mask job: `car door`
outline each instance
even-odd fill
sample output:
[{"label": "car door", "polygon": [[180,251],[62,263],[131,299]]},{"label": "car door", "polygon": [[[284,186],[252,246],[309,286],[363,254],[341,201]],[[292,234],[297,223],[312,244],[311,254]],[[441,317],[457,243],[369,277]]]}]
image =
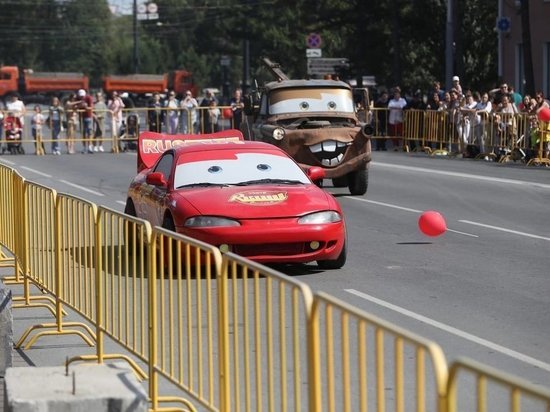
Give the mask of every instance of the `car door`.
[{"label": "car door", "polygon": [[163,218],[167,203],[166,199],[170,192],[170,187],[172,180],[172,174],[174,162],[174,155],[173,151],[168,151],[162,155],[158,162],[153,168],[150,173],[162,173],[167,184],[164,186],[150,184],[146,182],[142,185],[142,202],[144,209],[145,219],[149,221],[154,226],[162,226]]}]

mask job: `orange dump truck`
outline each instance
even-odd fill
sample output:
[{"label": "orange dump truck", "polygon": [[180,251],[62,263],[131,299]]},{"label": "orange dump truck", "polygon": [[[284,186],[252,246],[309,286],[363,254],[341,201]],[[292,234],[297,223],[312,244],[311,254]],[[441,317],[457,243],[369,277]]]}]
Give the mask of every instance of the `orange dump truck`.
[{"label": "orange dump truck", "polygon": [[176,70],[161,75],[145,74],[115,75],[103,76],[103,88],[105,92],[109,94],[114,91],[121,92],[126,92],[134,95],[141,96],[157,92],[162,93],[168,89],[173,90],[178,94],[184,94],[187,90],[191,90],[196,95],[196,87],[193,82],[191,73],[185,70]]},{"label": "orange dump truck", "polygon": [[4,97],[12,93],[18,93],[27,102],[35,101],[41,102],[53,95],[61,95],[70,92],[75,92],[79,89],[89,89],[89,80],[87,76],[82,73],[58,72],[35,72],[30,69],[21,70],[15,66],[2,66],[0,69],[0,97]]}]

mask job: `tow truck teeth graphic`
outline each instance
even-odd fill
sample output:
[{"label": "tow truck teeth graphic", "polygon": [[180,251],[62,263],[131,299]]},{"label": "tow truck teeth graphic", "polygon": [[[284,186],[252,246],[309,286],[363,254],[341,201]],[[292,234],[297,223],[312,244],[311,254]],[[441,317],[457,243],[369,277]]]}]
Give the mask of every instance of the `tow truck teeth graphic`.
[{"label": "tow truck teeth graphic", "polygon": [[336,166],[341,163],[347,148],[348,144],[333,140],[329,140],[313,145],[309,146],[310,151],[311,151],[323,166],[327,167]]}]

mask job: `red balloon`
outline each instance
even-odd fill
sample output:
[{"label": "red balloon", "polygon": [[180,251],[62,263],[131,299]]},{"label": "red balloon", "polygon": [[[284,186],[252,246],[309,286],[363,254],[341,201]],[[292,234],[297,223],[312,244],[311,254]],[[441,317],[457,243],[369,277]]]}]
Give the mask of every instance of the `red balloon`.
[{"label": "red balloon", "polygon": [[545,108],[547,107],[543,108],[538,112],[538,116],[539,120],[543,121],[548,122],[550,121],[550,108]]},{"label": "red balloon", "polygon": [[447,229],[446,222],[443,216],[439,212],[430,210],[422,213],[418,221],[419,228],[425,235],[434,237],[443,234]]},{"label": "red balloon", "polygon": [[231,109],[232,108],[224,108],[222,113],[223,117],[224,118],[229,119],[227,118],[232,118],[233,113]]}]

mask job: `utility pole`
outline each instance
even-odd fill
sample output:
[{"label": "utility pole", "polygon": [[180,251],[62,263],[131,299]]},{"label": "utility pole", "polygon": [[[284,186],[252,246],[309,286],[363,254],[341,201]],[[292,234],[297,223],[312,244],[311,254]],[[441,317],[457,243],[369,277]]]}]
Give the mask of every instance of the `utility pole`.
[{"label": "utility pole", "polygon": [[133,41],[134,45],[133,52],[134,69],[134,73],[138,73],[139,69],[139,65],[138,44],[138,31],[137,20],[138,22],[137,15],[137,0],[133,0]]},{"label": "utility pole", "polygon": [[447,0],[447,12],[446,25],[445,64],[445,87],[448,92],[452,87],[452,79],[454,67],[454,46],[453,7],[453,0]]},{"label": "utility pole", "polygon": [[[499,81],[500,83],[502,81],[503,69],[503,51],[502,44],[503,32],[502,30],[498,30],[498,51],[497,49],[498,57],[498,68],[497,66],[498,74],[497,72]],[[500,19],[503,15],[503,0],[498,0],[498,19]]]}]

